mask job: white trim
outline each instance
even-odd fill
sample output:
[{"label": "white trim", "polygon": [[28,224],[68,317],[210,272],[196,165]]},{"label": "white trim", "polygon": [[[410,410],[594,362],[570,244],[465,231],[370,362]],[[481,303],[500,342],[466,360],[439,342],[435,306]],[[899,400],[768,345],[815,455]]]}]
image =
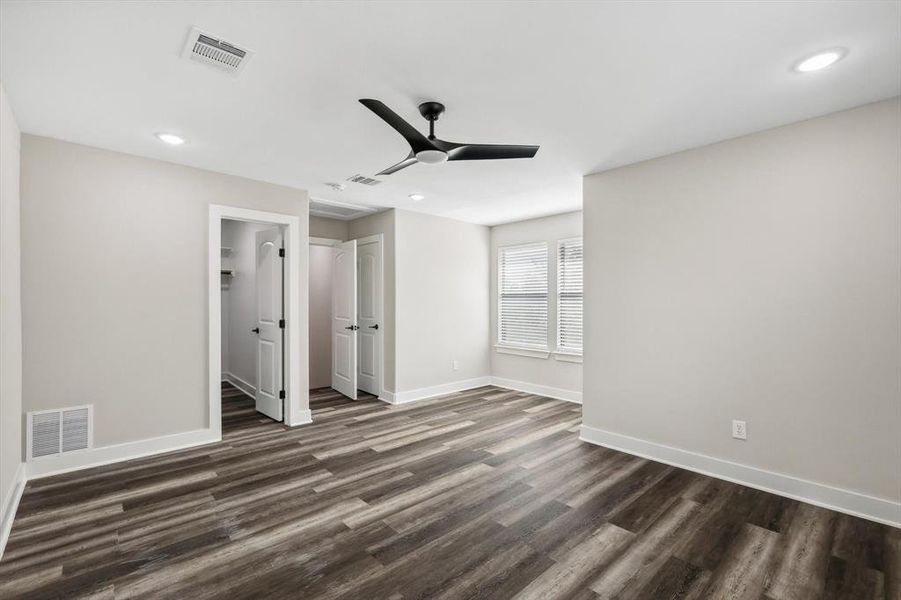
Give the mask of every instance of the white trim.
[{"label": "white trim", "polygon": [[380,398],[392,404],[402,404],[466,390],[491,385],[491,377],[486,376],[458,381],[418,389],[393,393],[391,399],[384,398]]},{"label": "white trim", "polygon": [[379,395],[377,399],[391,404],[395,403],[395,393],[390,391],[382,389],[382,394]]},{"label": "white trim", "polygon": [[833,510],[896,527],[901,527],[901,503],[786,475],[648,441],[603,430],[582,424],[580,440],[621,451],[692,471]]},{"label": "white trim", "polygon": [[0,560],[2,558],[12,527],[16,512],[27,482],[25,463],[20,462],[17,468],[13,478],[12,484],[0,506]]},{"label": "white trim", "polygon": [[341,240],[329,238],[314,237],[310,237],[309,240],[310,245],[323,246],[327,246],[332,247],[342,242]]},{"label": "white trim", "polygon": [[571,351],[558,349],[559,350],[554,351],[553,355],[556,360],[563,362],[579,363],[583,363],[583,354]]},{"label": "white trim", "polygon": [[293,421],[289,422],[286,421],[286,425],[293,427],[312,423],[312,413],[310,409],[303,409],[295,413]]},{"label": "white trim", "polygon": [[202,429],[115,445],[99,447],[52,456],[38,458],[26,465],[28,480],[36,479],[78,470],[169,452],[220,441],[220,432],[209,429]]},{"label": "white trim", "polygon": [[374,234],[358,238],[354,238],[357,242],[357,246],[364,244],[380,242],[383,240],[383,234],[379,233]]},{"label": "white trim", "polygon": [[550,356],[550,350],[546,348],[542,349],[537,348],[521,347],[499,344],[494,344],[495,351],[502,354],[506,354],[537,358],[546,359]]},{"label": "white trim", "polygon": [[491,384],[496,386],[561,400],[581,404],[582,402],[582,391],[569,390],[515,380],[491,376]]},{"label": "white trim", "polygon": [[221,220],[230,219],[258,223],[282,225],[286,228],[284,238],[286,254],[287,289],[285,305],[287,309],[286,347],[285,362],[288,366],[285,383],[288,395],[285,405],[284,423],[291,425],[304,423],[309,406],[309,392],[301,376],[301,369],[308,369],[308,362],[297,360],[301,355],[301,303],[307,304],[307,296],[301,297],[301,265],[306,264],[303,258],[309,251],[309,243],[301,244],[300,216],[268,212],[236,207],[211,204],[209,208],[208,291],[208,343],[209,429],[217,440],[221,440],[221,291],[220,287],[221,247]]},{"label": "white trim", "polygon": [[256,393],[256,387],[252,385],[248,382],[230,372],[223,373],[223,379],[249,396],[255,397]]}]

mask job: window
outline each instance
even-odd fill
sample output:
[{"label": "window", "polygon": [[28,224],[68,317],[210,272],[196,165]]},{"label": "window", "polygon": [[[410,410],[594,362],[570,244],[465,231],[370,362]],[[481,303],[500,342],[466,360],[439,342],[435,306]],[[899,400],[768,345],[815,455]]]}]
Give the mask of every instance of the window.
[{"label": "window", "polygon": [[548,248],[546,243],[499,248],[498,285],[498,344],[507,346],[542,349],[547,349],[548,301]]},{"label": "window", "polygon": [[583,271],[583,243],[581,238],[561,240],[558,243],[558,262],[557,275],[558,281],[557,344],[559,352],[581,354],[582,350]]}]

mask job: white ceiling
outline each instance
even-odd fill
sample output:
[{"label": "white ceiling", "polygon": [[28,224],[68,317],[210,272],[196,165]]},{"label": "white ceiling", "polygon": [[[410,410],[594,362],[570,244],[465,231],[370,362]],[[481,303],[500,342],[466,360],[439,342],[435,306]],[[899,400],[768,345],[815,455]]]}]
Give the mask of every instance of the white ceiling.
[{"label": "white ceiling", "polygon": [[[23,131],[302,188],[321,199],[422,211],[487,225],[580,208],[582,175],[898,95],[901,90],[901,3],[895,1],[711,3],[511,2],[17,2],[4,0],[0,14],[0,76]],[[357,173],[371,175],[405,157],[409,149],[403,139],[356,100],[365,97],[378,98],[425,131],[416,106],[427,99],[446,103],[448,111],[438,123],[438,136],[451,141],[541,144],[537,158],[529,160],[457,162],[435,166],[417,165],[387,177],[376,188],[350,183],[342,193],[325,186]],[[238,79],[178,56],[192,25],[256,52]],[[829,70],[801,75],[790,72],[790,64],[808,53],[842,45],[851,53]],[[160,131],[180,133],[190,141],[182,147],[167,147],[152,136]],[[412,191],[426,194],[418,204],[407,197]]]}]

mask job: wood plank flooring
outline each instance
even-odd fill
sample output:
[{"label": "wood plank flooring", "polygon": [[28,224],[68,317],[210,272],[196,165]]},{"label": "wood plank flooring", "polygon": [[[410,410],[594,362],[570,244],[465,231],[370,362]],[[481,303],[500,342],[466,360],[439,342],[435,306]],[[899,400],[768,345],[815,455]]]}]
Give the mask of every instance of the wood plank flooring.
[{"label": "wood plank flooring", "polygon": [[218,444],[29,482],[0,569],[0,598],[342,598],[359,600],[432,598],[617,599],[733,598],[738,599],[901,599],[901,531],[585,443],[576,437],[581,415],[580,406],[489,386],[428,401],[392,407],[369,397],[353,403],[326,389],[312,395],[314,424],[290,430],[254,412],[251,400],[233,388],[226,390],[223,404],[224,440]]}]

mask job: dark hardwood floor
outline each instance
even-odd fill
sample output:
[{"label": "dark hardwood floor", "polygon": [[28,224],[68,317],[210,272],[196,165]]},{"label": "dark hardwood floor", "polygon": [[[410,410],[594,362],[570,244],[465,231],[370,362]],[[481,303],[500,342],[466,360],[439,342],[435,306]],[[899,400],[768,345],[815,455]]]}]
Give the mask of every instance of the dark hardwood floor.
[{"label": "dark hardwood floor", "polygon": [[900,599],[901,531],[578,441],[580,406],[517,392],[489,387],[428,401],[393,407],[370,398],[351,403],[329,390],[313,393],[314,424],[290,430],[254,412],[250,399],[231,389],[223,400],[224,440],[219,444],[29,482],[0,569],[0,598],[347,598],[356,600],[430,598],[605,598]]}]

